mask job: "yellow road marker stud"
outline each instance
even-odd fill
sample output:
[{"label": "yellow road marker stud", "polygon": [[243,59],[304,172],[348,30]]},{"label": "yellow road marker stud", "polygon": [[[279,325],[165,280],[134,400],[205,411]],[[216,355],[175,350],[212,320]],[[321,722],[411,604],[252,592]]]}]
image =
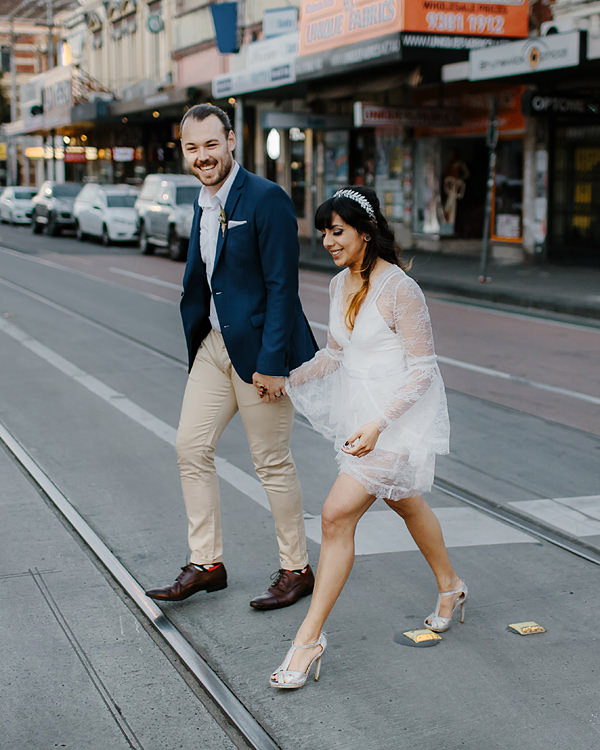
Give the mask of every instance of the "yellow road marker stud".
[{"label": "yellow road marker stud", "polygon": [[524,636],[534,634],[539,634],[547,632],[544,627],[533,621],[527,621],[525,622],[517,623],[508,625],[509,629],[518,634]]},{"label": "yellow road marker stud", "polygon": [[419,630],[416,630],[404,632],[403,635],[407,637],[410,640],[417,644],[423,643],[431,641],[438,641],[442,640],[441,636],[434,632],[427,629],[423,629]]}]

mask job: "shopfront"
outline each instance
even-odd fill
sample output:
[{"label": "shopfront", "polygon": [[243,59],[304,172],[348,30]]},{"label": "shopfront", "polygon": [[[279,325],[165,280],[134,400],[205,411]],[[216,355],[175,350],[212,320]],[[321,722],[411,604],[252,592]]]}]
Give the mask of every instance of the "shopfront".
[{"label": "shopfront", "polygon": [[551,147],[552,159],[550,175],[550,198],[548,258],[562,261],[582,261],[600,265],[600,125],[584,125],[580,119],[578,124],[555,123],[551,135]]},{"label": "shopfront", "polygon": [[523,184],[525,119],[521,107],[521,98],[525,88],[521,86],[451,84],[444,88],[441,100],[438,92],[423,92],[419,97],[424,106],[442,102],[449,111],[460,113],[460,124],[416,128],[413,231],[417,235],[448,237],[459,239],[481,239],[483,231],[489,164],[489,143],[492,106],[494,102],[497,109],[497,129],[496,160],[492,194],[491,239],[495,241],[521,243],[523,238]]}]

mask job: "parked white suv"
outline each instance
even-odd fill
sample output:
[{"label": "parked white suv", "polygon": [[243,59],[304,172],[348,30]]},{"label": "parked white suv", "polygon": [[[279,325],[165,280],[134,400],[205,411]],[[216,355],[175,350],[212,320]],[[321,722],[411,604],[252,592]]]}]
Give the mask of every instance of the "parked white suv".
[{"label": "parked white suv", "polygon": [[170,258],[174,260],[186,260],[187,250],[193,215],[194,204],[197,199],[201,185],[193,175],[166,175],[147,175],[135,205],[138,217],[139,243],[142,253],[151,255],[157,247],[165,247]]},{"label": "parked white suv", "polygon": [[33,203],[32,199],[37,192],[37,188],[14,186],[6,186],[0,196],[0,219],[2,222],[7,221],[12,224],[21,223],[30,223],[31,221]]},{"label": "parked white suv", "polygon": [[83,188],[75,200],[73,209],[78,239],[83,240],[88,236],[100,238],[105,245],[120,241],[126,242],[137,241],[138,237],[137,228],[137,216],[134,206],[138,193],[136,189],[126,185],[105,185],[88,183]]}]

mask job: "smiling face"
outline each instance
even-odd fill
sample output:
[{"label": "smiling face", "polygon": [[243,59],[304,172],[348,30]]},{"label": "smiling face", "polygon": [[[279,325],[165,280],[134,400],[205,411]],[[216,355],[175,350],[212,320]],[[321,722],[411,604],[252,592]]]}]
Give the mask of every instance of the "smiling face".
[{"label": "smiling face", "polygon": [[323,246],[331,255],[337,267],[349,267],[352,271],[359,272],[363,266],[366,244],[364,236],[353,227],[345,222],[337,213],[332,212],[330,226],[324,228],[322,234]]},{"label": "smiling face", "polygon": [[181,137],[182,152],[189,169],[209,190],[210,194],[215,194],[227,178],[233,166],[233,153],[235,146],[235,136],[232,130],[226,135],[222,122],[214,115],[210,115],[201,121],[191,117],[187,118],[183,126]]}]

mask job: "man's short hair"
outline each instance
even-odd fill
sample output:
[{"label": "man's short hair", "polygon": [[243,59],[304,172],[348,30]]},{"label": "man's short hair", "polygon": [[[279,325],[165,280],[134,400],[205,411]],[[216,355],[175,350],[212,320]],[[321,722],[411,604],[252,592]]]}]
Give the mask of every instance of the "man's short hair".
[{"label": "man's short hair", "polygon": [[183,130],[183,126],[187,119],[193,119],[198,121],[202,121],[212,115],[216,116],[221,122],[224,128],[225,136],[227,136],[229,132],[233,130],[230,119],[226,112],[217,106],[210,104],[199,104],[191,107],[184,115],[180,123],[180,134]]}]

